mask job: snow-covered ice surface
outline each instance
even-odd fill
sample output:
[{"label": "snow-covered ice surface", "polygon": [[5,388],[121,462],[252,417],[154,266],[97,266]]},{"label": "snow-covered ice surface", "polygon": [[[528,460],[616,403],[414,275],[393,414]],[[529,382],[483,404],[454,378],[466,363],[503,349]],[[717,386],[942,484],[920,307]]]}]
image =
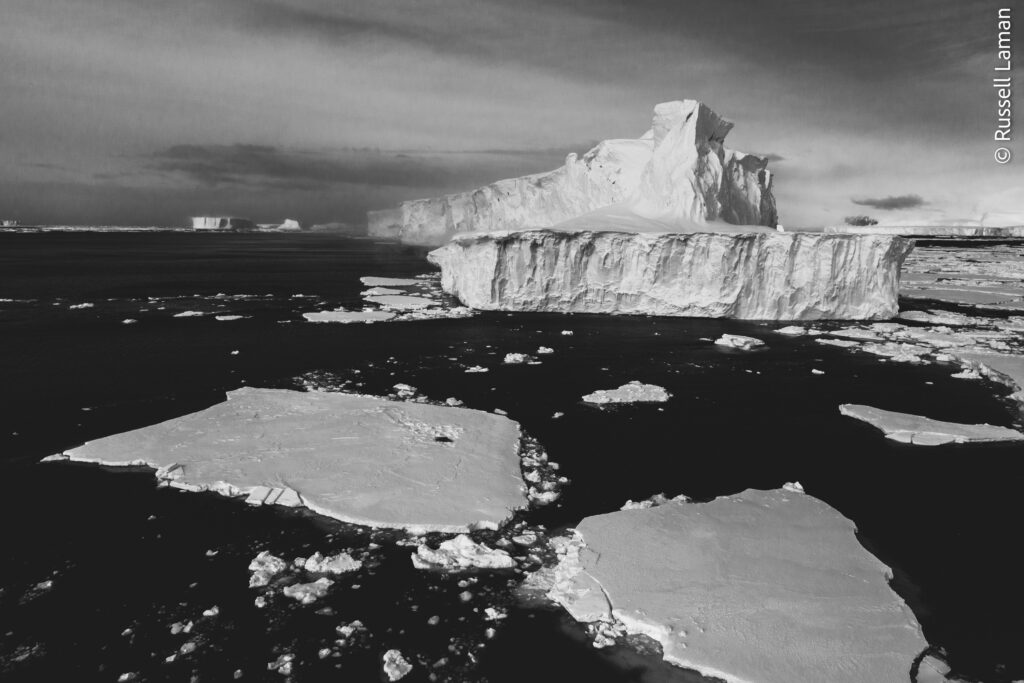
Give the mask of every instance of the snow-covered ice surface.
[{"label": "snow-covered ice surface", "polygon": [[518,424],[504,417],[480,411],[338,393],[245,388],[229,392],[226,401],[205,410],[159,424],[89,442],[64,454],[70,460],[111,465],[146,465],[157,469],[157,477],[172,486],[198,491],[209,490],[228,495],[248,495],[249,502],[302,505],[329,517],[367,525],[459,532],[481,524],[499,524],[526,503],[520,471],[520,430]]},{"label": "snow-covered ice surface", "polygon": [[1024,311],[1024,244],[1002,244],[984,247],[960,248],[953,246],[920,246],[905,262],[900,294],[908,298],[932,300],[997,309]]},{"label": "snow-covered ice surface", "polygon": [[885,410],[869,406],[852,404],[839,405],[840,414],[866,422],[884,432],[886,437],[904,443],[929,446],[954,443],[1009,441],[1016,441],[1024,439],[1024,434],[1013,429],[985,424],[962,424],[935,420],[921,416]]},{"label": "snow-covered ice surface", "polygon": [[602,313],[779,320],[886,319],[897,314],[900,265],[911,247],[903,238],[774,232],[661,234],[617,232],[532,230],[517,232],[472,233],[459,236],[427,255],[440,268],[442,289],[473,309],[576,313]]},{"label": "snow-covered ice surface", "polygon": [[647,384],[637,381],[632,381],[615,389],[603,390],[598,390],[583,396],[582,400],[587,403],[598,404],[656,402],[667,402],[671,396],[663,387],[651,384]]},{"label": "snow-covered ice surface", "polygon": [[[437,198],[408,201],[395,210],[371,212],[368,217],[369,234],[399,238],[406,243],[436,246],[458,233],[556,226],[598,210],[597,219],[613,229],[677,231],[708,225],[763,225],[775,228],[776,210],[766,158],[727,149],[722,143],[734,125],[694,99],[658,104],[654,109],[651,129],[639,139],[604,140],[581,157],[570,153],[564,166],[550,172],[499,181],[483,188]],[[594,215],[586,220],[593,225]]]},{"label": "snow-covered ice surface", "polygon": [[705,503],[676,502],[588,517],[577,526],[575,538],[559,546],[560,559],[549,596],[564,606],[577,621],[607,623],[597,631],[609,639],[621,632],[642,633],[662,643],[665,660],[732,683],[906,683],[914,660],[928,646],[911,611],[887,585],[892,572],[857,542],[854,524],[828,505],[792,486],[774,491],[749,490]]}]

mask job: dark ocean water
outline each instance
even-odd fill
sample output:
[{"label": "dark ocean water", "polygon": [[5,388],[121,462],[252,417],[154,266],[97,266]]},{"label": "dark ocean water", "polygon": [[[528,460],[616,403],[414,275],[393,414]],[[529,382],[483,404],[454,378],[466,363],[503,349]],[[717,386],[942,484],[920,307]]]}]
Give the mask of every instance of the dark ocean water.
[{"label": "dark ocean water", "polygon": [[[412,384],[430,399],[458,398],[474,409],[504,409],[558,461],[571,482],[559,504],[524,517],[555,530],[662,491],[702,499],[795,481],[857,523],[860,541],[895,571],[894,587],[911,605],[931,643],[946,648],[954,669],[982,681],[1024,678],[1024,594],[1020,574],[1020,447],[993,445],[916,448],[887,441],[871,427],[838,415],[839,403],[862,403],[949,420],[1010,425],[1016,417],[1000,386],[949,378],[953,368],[908,366],[770,333],[771,326],[731,321],[586,316],[484,314],[470,319],[355,325],[302,323],[301,312],[339,306],[360,307],[361,275],[406,277],[431,271],[422,250],[326,235],[106,234],[0,234],[0,300],[0,333],[0,548],[0,679],[16,681],[113,681],[131,671],[141,680],[233,680],[284,680],[266,665],[285,653],[295,653],[293,681],[380,681],[380,654],[395,646],[417,665],[407,680],[523,681],[702,681],[701,677],[663,664],[657,654],[623,645],[595,651],[580,628],[554,607],[516,602],[514,573],[476,573],[472,601],[460,602],[461,578],[414,571],[399,533],[376,532],[292,510],[249,507],[222,497],[156,488],[151,472],[35,462],[88,440],[169,419],[212,405],[241,385],[296,388],[302,375],[328,376],[364,393],[386,394],[397,381]],[[286,558],[348,548],[368,560],[364,571],[341,580],[324,600],[307,607],[281,597],[257,610],[245,566],[263,548]],[[581,395],[632,380],[661,384],[675,396],[662,410],[648,405],[602,410],[580,404]],[[770,347],[752,354],[725,350],[706,341],[725,332],[762,337]],[[335,626],[360,619],[368,631],[322,660],[317,653],[336,639]],[[507,352],[533,353],[541,344],[557,351],[537,366],[501,366]],[[498,605],[510,611],[489,640],[483,608]],[[249,316],[232,322],[172,315],[187,310]],[[171,623],[195,620],[191,635],[171,635]],[[196,649],[165,662],[185,642],[196,642]],[[490,366],[486,374],[465,374],[464,365]],[[221,611],[216,617],[200,617],[213,604]]]}]

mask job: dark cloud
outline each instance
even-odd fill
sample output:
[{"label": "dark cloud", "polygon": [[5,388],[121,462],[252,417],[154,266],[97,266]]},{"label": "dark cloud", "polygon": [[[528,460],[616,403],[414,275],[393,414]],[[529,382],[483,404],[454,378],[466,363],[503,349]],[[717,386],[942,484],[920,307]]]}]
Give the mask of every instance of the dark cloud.
[{"label": "dark cloud", "polygon": [[236,186],[282,190],[314,191],[344,184],[433,189],[468,188],[503,178],[548,170],[560,165],[569,151],[582,151],[579,147],[572,149],[502,150],[385,151],[370,149],[349,149],[320,152],[283,149],[265,145],[196,145],[187,144],[169,147],[154,154],[148,161],[148,167],[161,173],[182,177],[203,187]]},{"label": "dark cloud", "polygon": [[879,198],[858,198],[851,199],[852,203],[862,206],[866,206],[881,210],[897,210],[915,208],[922,206],[927,203],[920,196],[913,194],[890,196]]}]

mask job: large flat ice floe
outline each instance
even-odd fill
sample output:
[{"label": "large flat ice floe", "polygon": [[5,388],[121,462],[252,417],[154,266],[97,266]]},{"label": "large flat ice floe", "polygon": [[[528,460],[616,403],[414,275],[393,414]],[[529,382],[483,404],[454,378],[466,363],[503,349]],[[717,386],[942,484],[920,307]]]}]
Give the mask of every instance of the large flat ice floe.
[{"label": "large flat ice floe", "polygon": [[405,243],[438,246],[459,233],[554,226],[607,207],[625,207],[610,222],[615,230],[625,220],[629,229],[662,231],[709,223],[776,226],[775,202],[771,190],[771,176],[764,158],[727,149],[722,142],[734,125],[695,99],[662,103],[655,107],[651,129],[638,139],[605,140],[581,157],[571,153],[562,167],[550,172],[504,180],[468,192],[405,202],[396,210],[369,212],[368,225],[370,235],[398,237]]},{"label": "large flat ice floe", "polygon": [[548,594],[580,621],[603,623],[604,633],[629,632],[646,634],[662,643],[665,660],[732,683],[907,683],[914,659],[928,646],[911,611],[888,585],[890,570],[857,542],[854,524],[828,505],[792,485],[773,491],[749,490],[706,503],[667,501],[660,505],[588,517],[577,527],[577,537],[561,546],[554,587]]},{"label": "large flat ice floe", "polygon": [[156,476],[169,485],[195,491],[209,490],[228,495],[248,495],[248,503],[273,503],[305,507],[335,519],[373,526],[458,532],[481,526],[494,527],[528,504],[519,462],[521,433],[517,423],[503,416],[472,410],[351,394],[244,388],[228,392],[226,401],[204,410],[159,424],[92,441],[62,454],[69,460],[112,465],[141,465],[157,468]]},{"label": "large flat ice floe", "polygon": [[930,446],[954,443],[1017,441],[1024,440],[1024,434],[1010,428],[983,424],[966,424],[940,421],[921,416],[885,410],[870,406],[853,404],[843,404],[838,407],[841,414],[867,423],[884,432],[886,438],[909,444]]},{"label": "large flat ice floe", "polygon": [[683,234],[535,230],[518,232],[468,234],[459,237],[429,254],[428,259],[442,269],[442,288],[473,309],[492,310],[605,313],[785,320],[845,319],[887,319],[897,314],[901,263],[912,246],[899,237],[835,235],[765,231],[734,233],[710,232]]}]

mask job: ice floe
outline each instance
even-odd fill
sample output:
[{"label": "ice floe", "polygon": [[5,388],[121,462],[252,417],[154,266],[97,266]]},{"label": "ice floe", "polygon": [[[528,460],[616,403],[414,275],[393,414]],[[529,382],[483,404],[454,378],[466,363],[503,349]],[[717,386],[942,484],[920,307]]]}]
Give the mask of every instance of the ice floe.
[{"label": "ice floe", "polygon": [[985,424],[963,424],[936,420],[921,416],[885,410],[869,406],[853,404],[844,404],[839,406],[840,413],[867,423],[882,431],[887,438],[904,443],[931,446],[952,443],[986,442],[999,441],[1016,441],[1024,439],[1024,434],[1013,429]]},{"label": "ice floe", "polygon": [[440,543],[437,549],[433,549],[424,543],[419,545],[415,553],[411,555],[412,564],[419,569],[429,569],[434,568],[452,570],[472,568],[505,569],[514,567],[514,562],[511,556],[503,550],[489,548],[481,544],[476,543],[466,535],[462,534]]},{"label": "ice floe", "polygon": [[383,670],[389,681],[397,681],[405,677],[413,668],[411,664],[405,659],[400,651],[396,649],[390,649],[383,654]]},{"label": "ice floe", "polygon": [[63,453],[65,459],[109,465],[143,465],[155,468],[157,478],[168,485],[192,491],[211,491],[232,496],[248,496],[249,503],[302,505],[327,516],[365,525],[461,533],[482,524],[496,526],[528,502],[521,473],[543,466],[532,449],[520,453],[521,432],[517,423],[504,417],[480,411],[343,393],[244,388],[229,392],[226,401],[199,412],[140,429],[99,439]]},{"label": "ice floe", "polygon": [[311,557],[298,559],[302,559],[302,566],[306,571],[311,573],[342,574],[359,570],[362,566],[362,562],[353,558],[348,553],[342,552],[329,556],[325,556],[319,552],[315,552]]},{"label": "ice floe", "polygon": [[747,336],[730,334],[724,334],[714,341],[715,345],[725,346],[731,348],[743,350],[750,350],[754,348],[764,346],[765,342],[759,339]]},{"label": "ice floe", "polygon": [[551,585],[549,597],[564,606],[577,621],[597,623],[595,631],[609,642],[620,633],[644,634],[660,642],[666,661],[733,683],[850,683],[907,681],[914,660],[927,645],[913,614],[888,585],[892,572],[858,543],[853,523],[823,502],[792,488],[769,491],[749,490],[706,503],[667,502],[661,505],[588,517],[579,524],[574,537],[554,544],[561,560],[547,578]]},{"label": "ice floe", "polygon": [[595,404],[658,402],[667,402],[672,395],[662,387],[656,385],[644,383],[634,380],[615,389],[595,391],[582,397],[583,402]]},{"label": "ice floe", "polygon": [[387,321],[396,317],[397,313],[392,311],[374,310],[350,311],[343,308],[333,310],[302,313],[304,318],[309,322],[320,323],[370,323]]},{"label": "ice floe", "polygon": [[282,572],[287,568],[287,564],[284,560],[273,555],[266,551],[262,551],[252,560],[248,567],[251,573],[249,587],[260,587],[268,585],[273,578]]},{"label": "ice floe", "polygon": [[326,577],[321,577],[315,581],[307,583],[298,583],[286,586],[281,592],[286,596],[296,600],[303,604],[310,604],[314,602],[325,595],[334,582]]}]

